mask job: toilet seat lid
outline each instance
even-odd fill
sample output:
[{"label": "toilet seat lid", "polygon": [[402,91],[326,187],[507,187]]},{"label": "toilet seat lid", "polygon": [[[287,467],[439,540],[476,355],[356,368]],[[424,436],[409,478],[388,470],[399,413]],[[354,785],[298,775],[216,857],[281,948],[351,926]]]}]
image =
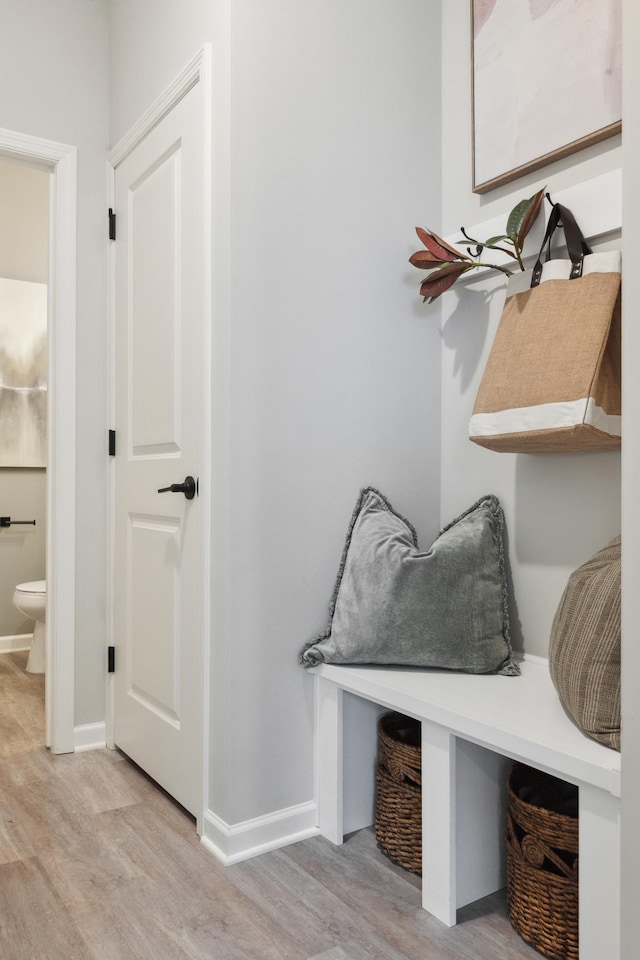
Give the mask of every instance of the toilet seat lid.
[{"label": "toilet seat lid", "polygon": [[15,589],[24,593],[35,594],[46,594],[46,580],[41,580],[37,581],[27,582],[18,585]]}]

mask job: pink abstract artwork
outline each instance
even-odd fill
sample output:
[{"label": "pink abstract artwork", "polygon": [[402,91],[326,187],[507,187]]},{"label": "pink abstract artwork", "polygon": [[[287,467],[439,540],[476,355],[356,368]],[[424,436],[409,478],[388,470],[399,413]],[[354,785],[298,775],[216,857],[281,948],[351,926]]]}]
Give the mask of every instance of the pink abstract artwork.
[{"label": "pink abstract artwork", "polygon": [[621,116],[621,0],[534,0],[472,0],[473,50],[473,190],[481,193],[619,132]]}]

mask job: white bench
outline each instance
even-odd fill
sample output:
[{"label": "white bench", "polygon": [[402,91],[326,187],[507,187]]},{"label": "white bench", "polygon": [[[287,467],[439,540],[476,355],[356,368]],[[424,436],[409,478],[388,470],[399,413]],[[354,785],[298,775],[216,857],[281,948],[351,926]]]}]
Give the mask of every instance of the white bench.
[{"label": "white bench", "polygon": [[[317,677],[318,788],[319,832],[336,844],[342,844],[344,779],[351,771],[343,769],[343,693],[348,693],[422,721],[422,902],[423,908],[449,926],[456,924],[456,909],[504,887],[503,847],[504,757],[520,761],[579,786],[579,822],[580,960],[619,960],[620,854],[620,755],[584,736],[566,715],[551,682],[546,661],[532,658],[521,663],[522,677],[484,676],[389,667],[320,665],[310,671]],[[350,756],[357,754],[357,745],[351,745]],[[499,776],[494,758],[502,763]]]}]

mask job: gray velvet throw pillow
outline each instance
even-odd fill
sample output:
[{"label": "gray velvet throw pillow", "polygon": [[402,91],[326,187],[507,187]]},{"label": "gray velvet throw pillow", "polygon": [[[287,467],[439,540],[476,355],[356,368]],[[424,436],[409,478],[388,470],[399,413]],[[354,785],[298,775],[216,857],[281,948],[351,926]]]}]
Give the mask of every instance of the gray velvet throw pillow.
[{"label": "gray velvet throw pillow", "polygon": [[362,491],[352,518],[330,607],[330,619],[327,631],[307,644],[299,654],[300,663],[308,667],[324,662],[340,664],[363,663],[443,668],[473,673],[519,674],[519,668],[511,657],[504,558],[504,514],[496,496],[484,496],[443,530],[428,551],[420,552],[414,527],[395,512],[383,495],[371,487]]}]

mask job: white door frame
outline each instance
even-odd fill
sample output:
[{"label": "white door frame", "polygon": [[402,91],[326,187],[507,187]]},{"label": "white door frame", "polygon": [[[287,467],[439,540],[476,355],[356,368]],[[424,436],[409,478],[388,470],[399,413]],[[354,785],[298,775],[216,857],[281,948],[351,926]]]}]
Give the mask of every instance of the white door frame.
[{"label": "white door frame", "polygon": [[76,409],[76,249],[77,151],[75,147],[0,128],[0,155],[45,166],[50,170],[48,302],[48,414],[46,570],[47,583],[45,700],[46,704],[46,722],[45,741],[53,753],[74,752],[75,644]]},{"label": "white door frame", "polygon": [[[202,355],[203,399],[202,422],[202,469],[200,479],[203,513],[203,573],[202,648],[202,700],[203,708],[201,786],[197,812],[197,831],[200,836],[204,831],[204,814],[208,806],[210,630],[211,618],[210,590],[211,560],[211,459],[212,455],[211,316],[211,181],[212,159],[211,136],[211,59],[210,45],[206,44],[165,91],[108,154],[108,206],[115,207],[115,169],[145,137],[197,83],[201,84],[202,121],[203,219],[203,304]],[[111,457],[108,472],[108,514],[107,537],[108,548],[107,625],[109,644],[114,645],[114,465]],[[108,415],[113,426],[115,417],[115,255],[112,245],[109,252],[109,328]],[[114,684],[112,675],[107,675],[106,742],[113,749]]]}]

